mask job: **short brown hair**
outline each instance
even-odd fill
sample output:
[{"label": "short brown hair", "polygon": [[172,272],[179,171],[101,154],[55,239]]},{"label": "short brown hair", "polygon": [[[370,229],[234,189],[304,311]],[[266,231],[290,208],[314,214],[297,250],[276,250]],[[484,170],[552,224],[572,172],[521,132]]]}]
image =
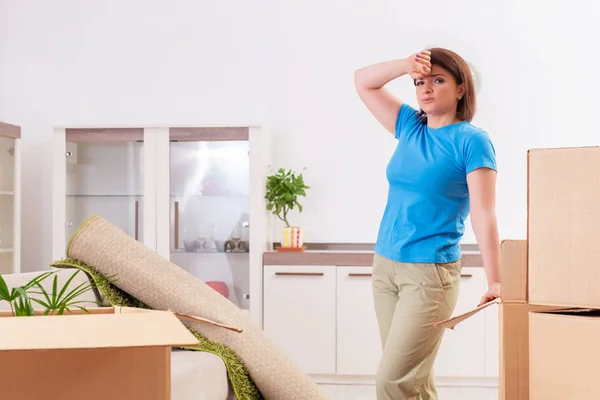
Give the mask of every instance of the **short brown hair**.
[{"label": "short brown hair", "polygon": [[[471,122],[474,116],[476,109],[476,97],[474,83],[471,70],[467,63],[463,58],[453,51],[442,48],[431,48],[431,64],[440,66],[449,72],[454,78],[458,85],[464,84],[465,90],[463,97],[458,101],[456,113],[457,118],[464,121]],[[421,123],[427,123],[427,114],[421,109],[418,115],[421,119]]]}]

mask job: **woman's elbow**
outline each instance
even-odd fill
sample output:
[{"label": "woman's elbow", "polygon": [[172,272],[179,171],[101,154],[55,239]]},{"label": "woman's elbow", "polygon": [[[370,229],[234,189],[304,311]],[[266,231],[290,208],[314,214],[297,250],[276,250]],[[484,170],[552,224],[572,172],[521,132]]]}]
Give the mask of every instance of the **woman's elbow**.
[{"label": "woman's elbow", "polygon": [[363,76],[364,74],[362,69],[356,69],[354,73],[354,85],[357,90],[364,88],[364,80]]},{"label": "woman's elbow", "polygon": [[479,222],[484,223],[494,223],[496,219],[496,212],[494,206],[478,206],[476,207],[472,207],[470,213],[470,218],[474,224]]}]

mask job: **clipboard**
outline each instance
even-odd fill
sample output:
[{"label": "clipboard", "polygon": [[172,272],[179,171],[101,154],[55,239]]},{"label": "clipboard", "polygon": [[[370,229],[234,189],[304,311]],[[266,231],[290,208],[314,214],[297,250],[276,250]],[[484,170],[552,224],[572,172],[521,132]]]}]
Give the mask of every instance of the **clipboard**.
[{"label": "clipboard", "polygon": [[475,308],[471,310],[442,321],[434,322],[432,325],[435,327],[441,327],[449,329],[452,329],[461,322],[476,314],[482,310],[494,304],[499,304],[502,302],[501,298],[496,298]]}]

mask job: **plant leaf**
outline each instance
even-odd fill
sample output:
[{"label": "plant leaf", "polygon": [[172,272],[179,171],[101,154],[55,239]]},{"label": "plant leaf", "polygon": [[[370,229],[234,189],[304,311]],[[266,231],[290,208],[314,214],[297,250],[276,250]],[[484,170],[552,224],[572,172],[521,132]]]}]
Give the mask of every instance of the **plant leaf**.
[{"label": "plant leaf", "polygon": [[43,307],[47,309],[51,309],[52,307],[51,305],[47,303],[42,300],[34,298],[31,298],[30,300],[39,304]]},{"label": "plant leaf", "polygon": [[53,281],[53,289],[52,296],[53,304],[56,304],[57,300],[56,296],[57,296],[58,277],[59,276],[55,275]]},{"label": "plant leaf", "polygon": [[57,271],[51,271],[49,272],[43,273],[37,276],[31,280],[25,285],[22,287],[26,290],[30,289],[32,287],[37,284],[41,282],[53,274]]},{"label": "plant leaf", "polygon": [[40,289],[41,293],[45,298],[48,304],[53,304],[53,303],[49,295],[43,286],[38,282],[36,282],[35,286],[36,286]]},{"label": "plant leaf", "polygon": [[10,293],[7,285],[3,277],[0,274],[0,300],[10,301]]},{"label": "plant leaf", "polygon": [[73,274],[71,276],[63,286],[62,289],[58,295],[58,299],[60,299],[64,293],[71,282],[74,278],[80,271],[81,270],[78,270]]},{"label": "plant leaf", "polygon": [[30,300],[25,291],[22,287],[18,287],[16,291],[19,295],[14,303],[14,316],[34,316],[34,310]]},{"label": "plant leaf", "polygon": [[65,298],[62,302],[67,303],[71,300],[92,289],[94,287],[88,283],[82,283],[70,292],[69,292]]}]

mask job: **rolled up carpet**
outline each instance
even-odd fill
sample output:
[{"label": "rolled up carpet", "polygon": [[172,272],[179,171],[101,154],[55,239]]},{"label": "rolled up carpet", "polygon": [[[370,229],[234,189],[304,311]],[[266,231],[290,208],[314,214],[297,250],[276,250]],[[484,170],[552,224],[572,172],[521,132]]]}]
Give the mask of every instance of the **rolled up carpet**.
[{"label": "rolled up carpet", "polygon": [[318,385],[297,367],[277,345],[234,304],[200,280],[150,249],[101,217],[93,215],[84,222],[70,240],[67,250],[67,257],[82,261],[104,275],[114,277],[114,285],[154,309],[169,310],[184,314],[198,316],[243,329],[241,333],[203,323],[186,321],[187,326],[203,334],[209,339],[232,348],[242,360],[263,396],[268,400],[316,400],[328,399]]}]

